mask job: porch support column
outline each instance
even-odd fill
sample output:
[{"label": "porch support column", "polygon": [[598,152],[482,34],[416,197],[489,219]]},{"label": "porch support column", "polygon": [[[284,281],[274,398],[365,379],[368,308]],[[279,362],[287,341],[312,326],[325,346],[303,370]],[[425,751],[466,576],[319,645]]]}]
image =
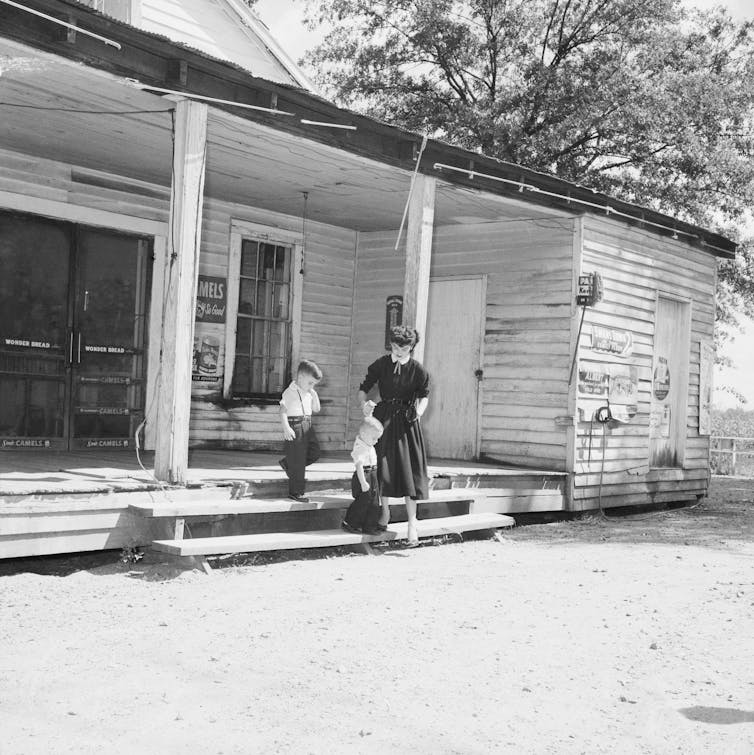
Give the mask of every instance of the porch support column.
[{"label": "porch support column", "polygon": [[207,105],[187,100],[181,100],[176,103],[173,166],[168,242],[166,260],[160,367],[160,376],[157,389],[157,420],[155,450],[155,475],[159,480],[174,484],[185,484],[188,464],[188,445],[195,306],[201,233],[207,127]]},{"label": "porch support column", "polygon": [[420,335],[420,341],[414,352],[414,357],[420,361],[423,359],[426,331],[429,284],[435,201],[436,178],[419,173],[416,177],[409,205],[406,245],[406,260],[403,301],[403,324],[416,328]]}]

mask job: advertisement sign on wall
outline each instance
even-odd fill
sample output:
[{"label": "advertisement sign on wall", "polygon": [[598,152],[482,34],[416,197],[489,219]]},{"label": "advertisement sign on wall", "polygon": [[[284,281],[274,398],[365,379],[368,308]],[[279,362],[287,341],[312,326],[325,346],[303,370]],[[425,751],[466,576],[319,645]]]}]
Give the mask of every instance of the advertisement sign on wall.
[{"label": "advertisement sign on wall", "polygon": [[199,275],[198,281],[195,318],[197,322],[214,323],[225,323],[227,300],[227,288],[226,279],[215,277]]},{"label": "advertisement sign on wall", "polygon": [[595,411],[609,402],[613,418],[627,423],[638,412],[638,371],[636,365],[630,364],[581,361],[579,365],[578,380],[578,404],[580,421],[591,421]]}]

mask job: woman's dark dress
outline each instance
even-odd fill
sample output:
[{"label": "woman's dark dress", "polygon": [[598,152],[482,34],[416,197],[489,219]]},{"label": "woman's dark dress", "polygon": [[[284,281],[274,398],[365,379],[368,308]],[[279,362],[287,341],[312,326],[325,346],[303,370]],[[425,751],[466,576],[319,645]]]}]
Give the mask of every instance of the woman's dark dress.
[{"label": "woman's dark dress", "polygon": [[428,497],[427,461],[422,430],[414,411],[415,400],[429,396],[429,374],[420,363],[412,358],[397,373],[390,355],[385,355],[371,364],[359,389],[366,394],[377,384],[381,399],[374,411],[374,416],[384,424],[384,433],[376,445],[378,461],[378,476],[382,495],[386,497],[410,497],[414,499],[424,499]]}]

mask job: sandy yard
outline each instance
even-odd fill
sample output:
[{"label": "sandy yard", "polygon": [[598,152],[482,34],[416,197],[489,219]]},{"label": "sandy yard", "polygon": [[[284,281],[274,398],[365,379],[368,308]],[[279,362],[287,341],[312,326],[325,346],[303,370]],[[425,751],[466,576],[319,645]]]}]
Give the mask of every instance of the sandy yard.
[{"label": "sandy yard", "polygon": [[754,480],[714,480],[711,498],[696,508],[609,521],[597,519],[517,528],[497,538],[408,549],[390,548],[375,557],[353,553],[293,559],[258,558],[245,565],[225,565],[210,576],[145,559],[134,565],[118,563],[116,554],[0,563],[0,754],[69,753],[752,753],[754,746]]}]

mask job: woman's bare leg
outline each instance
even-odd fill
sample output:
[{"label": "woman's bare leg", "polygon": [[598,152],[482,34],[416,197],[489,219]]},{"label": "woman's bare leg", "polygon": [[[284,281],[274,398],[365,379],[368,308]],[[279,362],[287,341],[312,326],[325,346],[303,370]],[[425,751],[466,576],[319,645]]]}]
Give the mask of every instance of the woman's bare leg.
[{"label": "woman's bare leg", "polygon": [[379,521],[379,526],[386,526],[389,524],[390,516],[390,508],[389,499],[386,497],[380,497],[380,501],[382,509],[381,515]]},{"label": "woman's bare leg", "polygon": [[410,544],[418,544],[417,523],[417,501],[407,496],[404,498],[407,514],[407,539]]}]

